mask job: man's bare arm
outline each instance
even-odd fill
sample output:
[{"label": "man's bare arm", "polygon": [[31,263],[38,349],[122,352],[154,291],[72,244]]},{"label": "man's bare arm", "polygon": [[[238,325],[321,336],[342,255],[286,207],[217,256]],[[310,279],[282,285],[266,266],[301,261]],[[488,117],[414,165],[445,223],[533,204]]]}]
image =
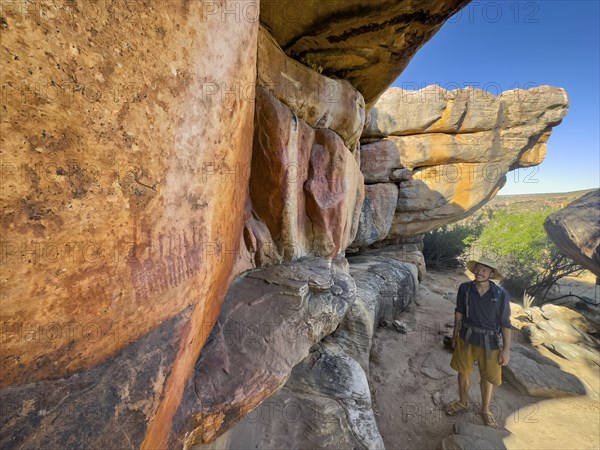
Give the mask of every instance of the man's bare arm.
[{"label": "man's bare arm", "polygon": [[498,362],[501,366],[505,366],[508,364],[510,357],[511,332],[511,328],[502,327],[501,329],[503,340],[503,348],[499,355]]},{"label": "man's bare arm", "polygon": [[455,312],[454,326],[452,338],[452,348],[456,348],[457,339],[459,334],[460,328],[462,322],[463,314],[459,313],[460,312]]}]

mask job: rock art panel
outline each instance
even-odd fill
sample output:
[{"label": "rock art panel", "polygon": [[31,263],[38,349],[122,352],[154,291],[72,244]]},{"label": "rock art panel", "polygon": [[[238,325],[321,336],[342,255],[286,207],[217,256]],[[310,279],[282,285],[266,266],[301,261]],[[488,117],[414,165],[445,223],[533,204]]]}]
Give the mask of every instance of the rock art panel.
[{"label": "rock art panel", "polygon": [[328,130],[320,129],[316,133],[311,155],[308,178],[305,186],[307,213],[312,225],[313,243],[313,254],[326,256],[337,254],[350,245],[356,235],[361,208],[364,198],[364,180],[356,161],[343,145],[341,139],[334,133]]},{"label": "rock art panel", "polygon": [[[115,2],[96,4],[56,0],[45,14],[18,1],[2,6],[2,77],[3,89],[1,134],[2,164],[9,169],[2,181],[2,272],[0,304],[3,338],[0,366],[0,387],[11,390],[29,389],[34,382],[46,387],[54,383],[58,392],[83,392],[85,373],[110,365],[120,352],[133,352],[139,343],[170,320],[188,311],[181,325],[173,328],[164,355],[141,363],[149,390],[130,402],[144,401],[137,407],[130,406],[125,386],[121,392],[118,376],[102,376],[92,393],[112,405],[89,427],[83,414],[72,416],[87,444],[104,442],[106,448],[160,448],[170,426],[170,420],[202,346],[200,327],[214,324],[229,283],[242,230],[247,184],[240,169],[250,165],[254,102],[232,94],[238,85],[253,86],[256,78],[257,21],[228,22],[204,13],[201,2]],[[28,443],[54,442],[56,447],[75,446],[60,436],[63,419],[38,429],[12,429]],[[73,403],[69,397],[53,414]],[[125,421],[130,432],[116,430]],[[229,7],[248,3],[231,1]]]},{"label": "rock art panel", "polygon": [[571,259],[600,277],[600,190],[596,190],[586,194],[561,210],[549,215],[544,224],[546,231],[555,244]]}]

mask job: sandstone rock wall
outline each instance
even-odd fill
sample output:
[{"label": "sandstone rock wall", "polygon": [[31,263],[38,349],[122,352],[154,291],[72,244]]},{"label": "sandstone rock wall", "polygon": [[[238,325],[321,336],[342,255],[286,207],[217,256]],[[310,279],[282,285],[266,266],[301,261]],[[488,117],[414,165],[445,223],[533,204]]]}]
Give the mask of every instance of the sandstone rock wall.
[{"label": "sandstone rock wall", "polygon": [[262,0],[261,5],[261,22],[290,57],[326,75],[347,80],[364,96],[368,107],[372,106],[380,95],[387,89],[406,67],[416,52],[438,31],[445,21],[469,2],[468,0],[442,0],[433,2],[418,0],[390,1],[386,0],[374,0],[367,2],[359,0],[330,1],[310,0],[299,2],[281,2],[277,0]]},{"label": "sandstone rock wall", "polygon": [[[188,411],[183,417],[196,417],[197,432],[186,435],[184,449],[193,442],[203,443],[193,446],[193,450],[206,450],[216,448],[357,448],[382,449],[383,444],[372,409],[368,380],[368,365],[373,335],[380,321],[394,319],[410,305],[416,292],[417,274],[414,265],[396,261],[392,258],[357,255],[350,258],[347,263],[339,256],[328,271],[323,259],[309,259],[253,271],[230,291],[213,338],[203,350],[201,359],[226,354],[225,366],[200,364],[195,378],[197,397],[188,388],[190,404],[195,406],[194,412]],[[308,308],[289,308],[290,302],[273,313],[272,300],[284,301],[281,295],[273,297],[268,293],[276,291],[292,292],[289,277],[306,296]],[[258,300],[245,305],[248,278],[271,280],[252,291]],[[339,305],[342,314],[316,315],[320,302],[330,294],[333,298],[325,304]],[[325,324],[329,334],[322,339],[312,333],[311,326]],[[269,387],[283,380],[287,380],[281,389],[274,393]],[[230,326],[233,315],[244,319],[236,328]],[[240,352],[238,341],[254,341],[256,345],[243,345],[244,353]],[[269,393],[257,389],[256,379],[267,379],[261,384]],[[306,356],[300,361],[295,361],[300,349]],[[331,289],[325,282],[329,272],[332,276]],[[352,292],[344,288],[343,279],[352,287]],[[303,330],[294,323],[311,324]],[[307,320],[307,313],[312,309],[313,321]],[[221,324],[229,321],[229,333]],[[294,357],[293,369],[288,362]],[[252,412],[247,410],[260,403]],[[235,366],[246,370],[234,371]],[[208,372],[200,367],[211,367]],[[308,279],[308,289],[303,288]],[[228,425],[233,427],[224,433]]]},{"label": "sandstone rock wall", "polygon": [[[160,448],[203,343],[202,328],[212,328],[231,278],[243,222],[243,210],[248,188],[247,179],[235,178],[251,161],[258,24],[249,20],[233,24],[205,11],[202,2],[75,2],[58,0],[54,2],[3,2],[1,11],[2,119],[0,141],[2,157],[2,266],[1,293],[2,349],[0,363],[2,414],[2,447],[101,448]],[[250,99],[225,93],[244,86]],[[247,2],[227,2],[231,8]]]},{"label": "sandstone rock wall", "polygon": [[358,141],[364,125],[365,109],[363,96],[346,81],[330,79],[286,56],[268,32],[261,28],[258,43],[258,70],[254,137],[250,181],[250,192],[244,233],[245,251],[254,267],[296,260],[305,256],[335,256],[344,250],[354,239],[364,195],[364,183],[358,160]]}]

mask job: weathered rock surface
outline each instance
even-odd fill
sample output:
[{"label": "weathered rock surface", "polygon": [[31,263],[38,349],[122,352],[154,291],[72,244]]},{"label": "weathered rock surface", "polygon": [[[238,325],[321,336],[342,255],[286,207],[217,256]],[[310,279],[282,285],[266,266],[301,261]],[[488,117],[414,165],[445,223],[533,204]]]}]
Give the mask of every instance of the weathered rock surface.
[{"label": "weathered rock surface", "polygon": [[[8,449],[19,440],[32,447],[161,448],[170,420],[202,346],[201,327],[214,324],[233,272],[235,253],[242,230],[247,183],[237,168],[249,166],[252,140],[253,88],[256,75],[257,22],[226,23],[219,15],[205,16],[202,2],[115,2],[99,4],[58,0],[51,3],[4,3],[2,7],[2,166],[2,274],[1,287],[2,355],[0,362],[1,395],[22,392],[18,421],[24,428],[11,428]],[[156,341],[151,336],[177,317],[184,323]],[[222,91],[248,85],[249,101]],[[144,340],[150,339],[164,353],[149,353]],[[101,411],[95,422],[85,415],[96,407]],[[140,377],[127,368],[133,360]],[[119,353],[129,357],[119,367]]]},{"label": "weathered rock surface", "polygon": [[364,176],[365,184],[380,183],[391,183],[394,171],[404,168],[400,161],[400,156],[395,144],[391,141],[387,140],[380,140],[372,143],[365,144],[361,146],[360,156],[361,164],[361,170]]},{"label": "weathered rock surface", "polygon": [[398,200],[398,188],[395,184],[389,183],[380,183],[378,184],[365,185],[365,197],[358,223],[358,227],[356,236],[350,247],[360,248],[382,240],[388,235],[392,222]]},{"label": "weathered rock surface", "polygon": [[243,418],[241,422],[211,444],[194,446],[195,450],[218,448],[261,448],[265,449],[294,448],[338,448],[383,449],[383,444],[371,407],[371,401],[366,372],[368,368],[372,336],[380,320],[396,318],[412,301],[416,292],[416,274],[411,265],[384,258],[369,259],[358,256],[351,259],[350,270],[357,287],[356,299],[334,332],[312,348],[310,354],[294,368],[284,387]]},{"label": "weathered rock surface", "polygon": [[600,354],[596,351],[594,351],[584,346],[566,342],[556,341],[558,342],[545,342],[543,345],[551,351],[565,359],[572,361],[580,361],[587,360],[599,366],[600,366]]},{"label": "weathered rock surface", "polygon": [[[526,90],[507,91],[497,96],[472,88],[447,91],[437,86],[430,86],[419,91],[407,91],[393,87],[383,95],[371,111],[369,120],[362,137],[369,151],[361,156],[362,166],[366,168],[365,179],[371,182],[381,182],[396,176],[399,182],[399,200],[393,223],[387,240],[420,234],[466,217],[490,200],[505,183],[507,171],[540,164],[546,153],[546,143],[553,126],[558,125],[567,112],[568,98],[564,90],[547,86]],[[399,173],[400,168],[412,170],[412,177]]]},{"label": "weathered rock surface", "polygon": [[0,447],[4,449],[44,448],[61,449],[80,448],[83,442],[87,448],[120,449],[137,449],[141,447],[156,409],[167,375],[175,363],[181,337],[189,323],[191,312],[190,308],[163,323],[157,328],[129,345],[103,364],[57,380],[43,380],[32,383],[6,387],[0,391]]},{"label": "weathered rock surface", "polygon": [[509,364],[504,368],[503,373],[506,377],[507,381],[512,384],[524,394],[541,397],[554,398],[582,395],[586,395],[586,391],[584,386],[575,375],[563,371],[558,368],[548,364],[543,364],[528,357],[521,353],[518,347],[511,354],[511,358]]},{"label": "weathered rock surface", "polygon": [[[256,98],[255,131],[250,180],[250,195],[253,221],[246,221],[245,243],[256,255],[256,262],[275,264],[309,255],[334,256],[346,248],[355,237],[364,194],[363,178],[356,160],[344,145],[341,138],[329,129],[313,129],[262,87],[258,85]],[[255,221],[264,223],[266,229]]]},{"label": "weathered rock surface", "polygon": [[365,106],[363,97],[348,81],[329,78],[287,56],[266,30],[260,26],[258,44],[257,75],[259,84],[266,89],[276,98],[287,106],[301,119],[313,128],[328,128],[339,135],[347,148],[354,152],[363,129],[365,118]]},{"label": "weathered rock surface", "polygon": [[564,254],[600,278],[600,190],[596,190],[586,194],[563,209],[550,215],[545,221],[544,226],[549,236]]},{"label": "weathered rock surface", "polygon": [[358,0],[325,2],[311,0],[301,3],[281,2],[274,0],[261,1],[260,20],[288,55],[326,75],[347,80],[363,95],[368,105],[372,104],[377,98],[402,72],[418,49],[442,26],[444,22],[468,2],[467,0],[445,0],[434,2],[415,0],[396,2],[377,0],[366,3]]},{"label": "weathered rock surface", "polygon": [[393,259],[397,261],[410,263],[420,281],[426,274],[426,267],[424,257],[419,244],[411,243],[396,243],[390,242],[384,244],[380,247],[376,248],[365,248],[361,250],[361,254],[368,258],[381,256],[381,257]]},{"label": "weathered rock surface", "polygon": [[228,293],[216,325],[196,364],[195,371],[187,385],[180,405],[175,416],[169,442],[169,448],[188,448],[198,442],[206,443],[211,442],[284,385],[295,365],[308,355],[310,347],[335,330],[344,315],[355,299],[356,286],[349,274],[346,260],[342,256],[333,259],[309,258],[293,263],[288,263],[251,271],[236,281]]},{"label": "weathered rock surface", "polygon": [[308,178],[305,185],[306,199],[306,212],[312,226],[312,246],[313,254],[324,256],[335,256],[349,246],[356,236],[361,209],[364,198],[364,181],[357,162],[343,145],[340,138],[333,132],[320,128],[316,133],[315,140],[311,153]]},{"label": "weathered rock surface", "polygon": [[368,256],[359,255],[349,257],[350,267],[350,272],[356,283],[357,289],[356,299],[338,327],[332,337],[335,342],[347,354],[359,362],[364,371],[368,374],[368,364],[371,347],[372,337],[379,323],[384,320],[394,320],[414,299],[418,283],[416,271],[414,265],[381,256],[372,255]]},{"label": "weathered rock surface", "polygon": [[213,446],[195,446],[194,450],[213,448],[246,449],[251,448],[269,449],[294,448],[308,448],[331,449],[347,448],[364,449],[380,449],[384,448],[371,407],[370,393],[366,375],[356,361],[338,350],[327,345],[319,344],[311,354],[295,367],[290,378],[285,386],[246,417],[242,422],[220,438]]},{"label": "weathered rock surface", "polygon": [[499,430],[483,425],[471,422],[472,415],[467,414],[463,414],[458,420],[453,427],[453,433],[447,437],[442,441],[442,450],[449,450],[487,449],[503,450],[507,448],[504,443],[504,439],[511,434],[506,431]]}]

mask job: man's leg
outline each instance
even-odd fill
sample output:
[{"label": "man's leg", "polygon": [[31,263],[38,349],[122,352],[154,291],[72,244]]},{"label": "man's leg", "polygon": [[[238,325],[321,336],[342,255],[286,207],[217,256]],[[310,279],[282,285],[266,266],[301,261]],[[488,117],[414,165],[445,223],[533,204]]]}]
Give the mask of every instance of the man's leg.
[{"label": "man's leg", "polygon": [[482,402],[482,414],[489,412],[489,408],[491,401],[493,388],[493,384],[488,381],[483,377],[481,377],[480,385]]},{"label": "man's leg", "polygon": [[460,402],[466,405],[469,401],[469,397],[470,373],[460,373],[459,371],[458,376],[459,396]]}]

